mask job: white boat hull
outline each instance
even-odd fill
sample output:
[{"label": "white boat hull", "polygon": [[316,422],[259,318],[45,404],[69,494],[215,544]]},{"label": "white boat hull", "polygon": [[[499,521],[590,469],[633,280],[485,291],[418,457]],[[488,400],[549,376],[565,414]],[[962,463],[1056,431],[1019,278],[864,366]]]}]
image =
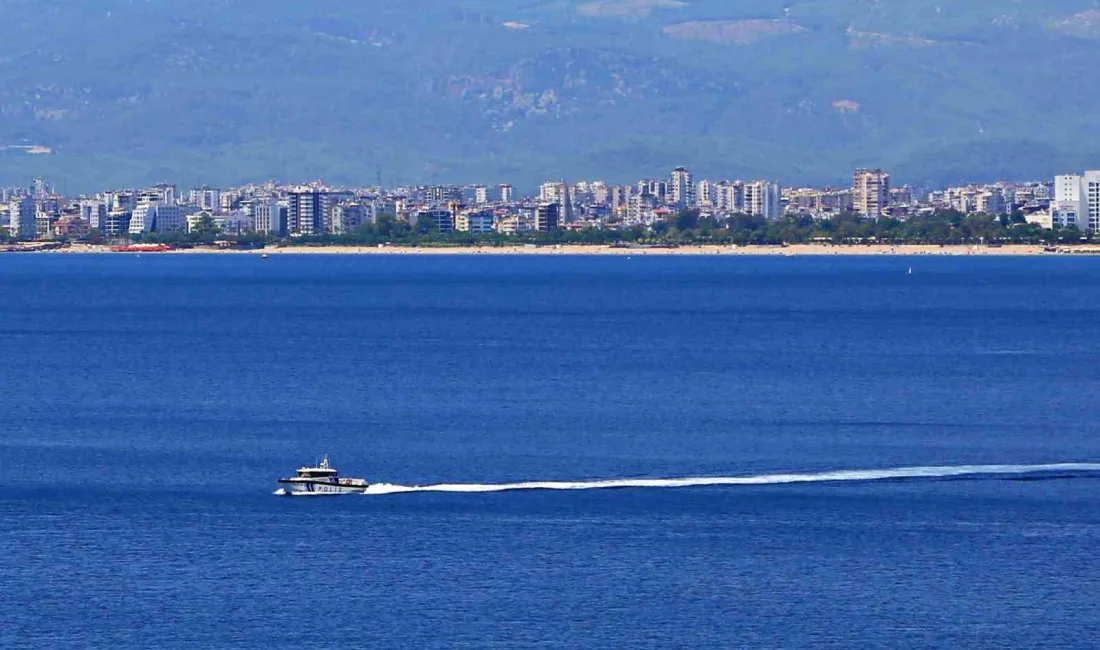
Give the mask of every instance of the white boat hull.
[{"label": "white boat hull", "polygon": [[282,488],[275,493],[282,496],[331,496],[353,494],[361,494],[365,492],[368,486],[365,482],[361,484],[339,484],[315,482],[281,482]]}]

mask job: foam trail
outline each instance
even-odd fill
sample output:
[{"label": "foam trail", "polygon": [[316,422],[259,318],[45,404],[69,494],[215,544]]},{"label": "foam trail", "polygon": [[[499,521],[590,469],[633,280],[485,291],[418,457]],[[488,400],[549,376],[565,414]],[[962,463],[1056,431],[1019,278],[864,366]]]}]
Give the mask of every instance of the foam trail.
[{"label": "foam trail", "polygon": [[895,480],[902,479],[926,479],[1014,475],[1032,475],[1063,472],[1100,472],[1100,463],[1065,463],[1033,465],[975,465],[864,470],[843,470],[815,473],[798,473],[732,477],[644,478],[577,481],[544,481],[496,484],[444,484],[421,486],[409,486],[389,484],[373,484],[364,494],[377,496],[421,492],[471,493],[485,493],[524,490],[577,490],[643,488],[680,488],[714,486],[753,486],[810,483]]}]

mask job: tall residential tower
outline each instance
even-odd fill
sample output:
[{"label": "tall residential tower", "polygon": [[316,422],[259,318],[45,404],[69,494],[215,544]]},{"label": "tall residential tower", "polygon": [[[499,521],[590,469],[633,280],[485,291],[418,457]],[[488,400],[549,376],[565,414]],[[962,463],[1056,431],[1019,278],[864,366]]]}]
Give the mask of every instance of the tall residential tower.
[{"label": "tall residential tower", "polygon": [[853,200],[855,212],[863,216],[876,218],[884,215],[889,206],[890,194],[890,175],[879,169],[857,169],[853,176]]}]

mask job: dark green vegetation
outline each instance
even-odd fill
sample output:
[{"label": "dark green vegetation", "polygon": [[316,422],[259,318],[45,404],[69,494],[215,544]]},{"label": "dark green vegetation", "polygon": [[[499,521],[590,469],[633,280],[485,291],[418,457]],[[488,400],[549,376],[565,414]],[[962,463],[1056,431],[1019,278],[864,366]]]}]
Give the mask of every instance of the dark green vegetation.
[{"label": "dark green vegetation", "polygon": [[[186,185],[269,179],[372,183],[380,167],[384,182],[511,182],[526,188],[543,179],[597,177],[623,182],[688,163],[700,177],[771,177],[792,183],[842,183],[855,166],[885,166],[901,181],[916,183],[1042,177],[1097,165],[1095,104],[1100,97],[1100,77],[1090,73],[1100,62],[1100,15],[1094,0],[434,0],[142,0],[0,0],[0,184],[12,184],[43,174],[70,192],[167,180]],[[12,146],[48,146],[54,153],[35,155]]]},{"label": "dark green vegetation", "polygon": [[150,234],[141,237],[139,241],[188,246],[228,242],[244,246],[275,245],[314,245],[375,246],[388,244],[410,246],[499,246],[523,244],[682,245],[716,244],[769,245],[812,243],[861,244],[924,244],[1079,243],[1085,238],[1075,229],[1057,231],[1026,223],[1021,213],[997,217],[981,214],[965,215],[954,210],[905,220],[863,218],[855,215],[843,215],[826,220],[789,216],[772,222],[756,216],[738,215],[722,220],[700,217],[697,211],[688,210],[649,229],[640,226],[624,229],[565,231],[504,235],[496,233],[478,234],[458,232],[444,233],[428,228],[415,229],[406,222],[385,219],[343,235],[321,235],[280,240],[252,234],[228,238],[212,228],[201,232]]}]

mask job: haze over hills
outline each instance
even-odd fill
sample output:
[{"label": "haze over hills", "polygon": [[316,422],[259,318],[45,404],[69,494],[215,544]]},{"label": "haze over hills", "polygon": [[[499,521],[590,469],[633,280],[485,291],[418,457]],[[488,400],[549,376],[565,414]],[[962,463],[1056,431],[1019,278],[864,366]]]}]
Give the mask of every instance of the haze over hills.
[{"label": "haze over hills", "polygon": [[766,177],[792,183],[844,183],[855,166],[882,166],[905,183],[1044,177],[1097,165],[1099,78],[1088,73],[1100,62],[1100,6],[1093,0],[316,0],[307,3],[272,0],[0,0],[6,28],[0,43],[0,184],[22,183],[42,173],[74,190],[162,181],[221,184],[270,178],[369,183],[380,167],[386,183],[482,181],[532,185],[545,179],[599,177],[620,183],[688,164],[702,178]]}]

